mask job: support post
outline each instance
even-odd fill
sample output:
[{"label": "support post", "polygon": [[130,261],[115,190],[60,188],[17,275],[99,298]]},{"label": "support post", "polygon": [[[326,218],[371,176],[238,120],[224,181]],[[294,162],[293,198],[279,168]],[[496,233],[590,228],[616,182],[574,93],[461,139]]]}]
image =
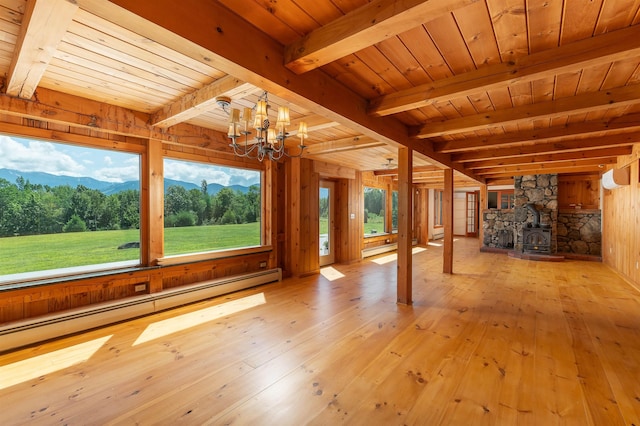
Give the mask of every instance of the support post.
[{"label": "support post", "polygon": [[453,273],[453,201],[454,190],[453,179],[453,169],[449,168],[444,170],[443,212],[442,210],[444,230],[443,270],[444,273]]},{"label": "support post", "polygon": [[412,158],[413,154],[411,149],[402,147],[398,149],[399,170],[398,177],[398,227],[397,272],[397,302],[408,305],[412,303],[412,213],[413,209],[412,204]]}]

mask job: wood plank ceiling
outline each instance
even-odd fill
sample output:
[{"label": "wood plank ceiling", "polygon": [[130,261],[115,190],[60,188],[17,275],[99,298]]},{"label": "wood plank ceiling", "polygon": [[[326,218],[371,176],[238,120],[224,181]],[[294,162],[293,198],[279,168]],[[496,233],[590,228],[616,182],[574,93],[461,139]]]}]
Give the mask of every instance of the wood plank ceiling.
[{"label": "wood plank ceiling", "polygon": [[[293,129],[301,119],[309,123],[308,157],[381,174],[393,173],[399,145],[414,149],[415,182],[442,182],[441,167],[455,168],[460,183],[474,179],[495,184],[517,175],[545,172],[570,173],[596,172],[630,151],[640,134],[640,0],[297,0],[143,1],[135,0],[0,0],[0,70],[6,77],[4,88],[8,96],[37,100],[38,91],[61,92],[147,114],[149,128],[161,131],[183,122],[226,133],[227,117],[215,101],[216,96],[230,96],[234,107],[251,106],[266,89],[273,109],[282,104],[291,107]],[[224,143],[211,149],[228,149]]]}]

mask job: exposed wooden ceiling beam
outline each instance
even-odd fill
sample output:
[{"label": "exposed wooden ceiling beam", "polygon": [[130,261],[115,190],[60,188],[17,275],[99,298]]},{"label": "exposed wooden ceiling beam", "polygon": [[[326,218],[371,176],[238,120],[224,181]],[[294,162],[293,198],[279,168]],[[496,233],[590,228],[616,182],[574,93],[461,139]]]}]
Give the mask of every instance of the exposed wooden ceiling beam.
[{"label": "exposed wooden ceiling beam", "polygon": [[[551,168],[556,169],[578,167],[585,167],[590,166],[596,168],[600,168],[601,165],[610,164],[616,164],[618,160],[616,156],[612,157],[590,158],[567,161],[558,161],[554,162],[507,165],[502,166],[496,165],[492,168],[482,169],[477,171],[478,175],[495,175],[496,173],[509,172],[513,172],[514,170],[523,171],[534,171],[539,170],[543,173],[547,173],[543,170]],[[624,152],[630,152],[629,147],[623,147],[618,149]]]},{"label": "exposed wooden ceiling beam", "polygon": [[409,0],[405,1],[393,0],[375,0],[315,30],[293,43],[285,47],[284,54],[286,67],[298,74],[306,72],[344,57],[415,27],[458,9],[473,3],[479,0]]},{"label": "exposed wooden ceiling beam", "polygon": [[[346,126],[355,131],[394,146],[406,146],[444,166],[454,168],[473,179],[479,179],[459,164],[454,164],[447,154],[436,153],[429,144],[425,144],[409,136],[407,127],[401,121],[387,117],[372,117],[366,113],[367,101],[334,78],[318,69],[297,75],[284,66],[284,47],[275,40],[217,2],[203,2],[199,0],[183,0],[178,3],[172,0],[157,0],[153,2],[143,2],[136,0],[76,0],[81,7],[88,12],[113,22],[117,22],[124,28],[154,40],[185,55],[216,64],[216,69],[262,88],[280,98]],[[444,0],[438,0],[438,4],[445,4]]]},{"label": "exposed wooden ceiling beam", "polygon": [[510,166],[532,164],[541,164],[558,162],[577,161],[588,158],[593,159],[615,158],[616,155],[625,155],[628,149],[626,146],[616,146],[616,147],[593,149],[588,149],[577,151],[565,152],[561,152],[553,154],[546,154],[530,155],[519,157],[502,158],[466,163],[467,168],[475,170],[477,174],[482,174],[482,170],[477,169],[487,169],[502,166]]},{"label": "exposed wooden ceiling beam", "polygon": [[593,173],[599,173],[605,170],[595,165],[582,166],[560,167],[556,167],[552,165],[548,165],[544,167],[532,168],[521,166],[514,166],[510,168],[505,168],[496,171],[492,174],[483,175],[487,182],[493,182],[497,179],[510,178],[517,176],[537,174],[556,174]]},{"label": "exposed wooden ceiling beam", "polygon": [[603,90],[550,101],[513,107],[507,110],[490,111],[474,115],[438,122],[432,122],[414,129],[413,133],[416,137],[421,138],[440,136],[447,134],[474,131],[507,124],[516,124],[520,122],[529,122],[535,119],[550,119],[573,114],[586,113],[616,107],[628,106],[640,103],[640,84],[636,84],[619,88]]},{"label": "exposed wooden ceiling beam", "polygon": [[557,74],[575,72],[587,67],[614,62],[640,55],[640,47],[637,42],[640,37],[640,26],[633,26],[624,29],[603,34],[530,55],[519,60],[489,65],[467,73],[382,96],[371,101],[369,111],[373,115],[384,116],[426,106],[434,103],[471,95],[480,91],[487,91],[506,87],[515,83],[522,83],[553,76]]},{"label": "exposed wooden ceiling beam", "polygon": [[320,155],[366,148],[384,146],[386,144],[365,136],[356,136],[322,143],[310,144],[307,148],[305,152],[311,155]]},{"label": "exposed wooden ceiling beam", "polygon": [[159,111],[153,115],[151,124],[161,128],[166,128],[188,120],[216,107],[217,107],[216,98],[220,96],[227,96],[231,98],[241,92],[249,90],[255,90],[255,86],[251,85],[231,76],[225,76],[200,89],[193,92],[164,107]]},{"label": "exposed wooden ceiling beam", "polygon": [[[434,142],[434,149],[439,152],[452,153],[483,149],[501,148],[526,143],[540,143],[554,139],[563,138],[594,133],[640,130],[640,114],[636,113],[614,118],[588,122],[570,123],[565,125],[540,129],[524,130],[517,132],[511,132],[500,135],[495,135],[442,142]],[[637,140],[640,141],[640,133]]]},{"label": "exposed wooden ceiling beam", "polygon": [[78,9],[78,5],[74,2],[63,0],[28,0],[22,19],[22,23],[16,46],[16,51],[13,55],[8,74],[6,92],[9,95],[26,99],[30,99],[33,95],[60,42],[65,34],[74,16]]},{"label": "exposed wooden ceiling beam", "polygon": [[[435,166],[415,166],[412,170],[414,174],[428,172],[437,172],[442,177],[442,169]],[[399,170],[396,167],[391,169],[386,169],[374,170],[373,172],[375,176],[391,176],[398,175]]]},{"label": "exposed wooden ceiling beam", "polygon": [[609,135],[605,138],[601,137],[596,137],[581,139],[557,141],[517,147],[507,148],[494,148],[483,150],[465,152],[453,155],[452,160],[460,162],[469,162],[485,160],[489,160],[496,161],[496,159],[539,154],[546,154],[562,152],[568,152],[577,153],[588,150],[601,148],[610,149],[621,146],[627,146],[637,142],[640,138],[640,132],[633,132],[614,135]]}]

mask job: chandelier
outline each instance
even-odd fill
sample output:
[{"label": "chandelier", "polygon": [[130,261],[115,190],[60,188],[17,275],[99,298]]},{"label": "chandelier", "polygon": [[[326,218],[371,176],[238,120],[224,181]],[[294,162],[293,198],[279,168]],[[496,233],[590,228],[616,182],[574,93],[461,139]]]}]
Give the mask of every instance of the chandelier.
[{"label": "chandelier", "polygon": [[[228,136],[232,141],[230,145],[233,149],[235,156],[254,159],[261,161],[265,158],[276,161],[283,157],[300,157],[305,149],[304,140],[308,136],[306,123],[301,121],[296,136],[300,137],[299,151],[295,156],[285,152],[285,142],[290,135],[287,131],[287,127],[290,123],[289,108],[285,106],[279,106],[275,126],[272,126],[268,116],[269,104],[266,90],[259,98],[255,106],[251,108],[245,107],[241,116],[238,108],[229,109],[230,97],[217,97],[216,101],[229,116],[229,125]],[[254,138],[249,138],[252,133],[251,129],[255,129],[256,133]]]}]

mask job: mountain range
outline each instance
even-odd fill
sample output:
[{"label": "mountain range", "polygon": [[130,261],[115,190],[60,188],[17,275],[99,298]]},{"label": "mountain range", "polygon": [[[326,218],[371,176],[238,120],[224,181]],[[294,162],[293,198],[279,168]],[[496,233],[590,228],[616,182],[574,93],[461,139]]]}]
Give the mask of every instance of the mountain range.
[{"label": "mountain range", "polygon": [[[139,189],[140,185],[138,180],[116,183],[97,180],[89,177],[75,177],[63,175],[57,175],[41,172],[26,172],[10,169],[1,168],[0,171],[0,179],[5,179],[11,183],[15,183],[17,178],[21,176],[24,180],[36,185],[40,184],[52,187],[68,185],[73,188],[82,185],[90,189],[94,189],[108,195],[128,190]],[[196,189],[200,190],[200,186],[193,183],[164,178],[164,183],[165,191],[171,186],[177,185],[183,187],[187,190]],[[207,187],[207,191],[211,196],[216,194],[226,186],[216,183],[208,183]],[[227,187],[244,193],[248,193],[248,187],[239,185],[231,185]]]}]

